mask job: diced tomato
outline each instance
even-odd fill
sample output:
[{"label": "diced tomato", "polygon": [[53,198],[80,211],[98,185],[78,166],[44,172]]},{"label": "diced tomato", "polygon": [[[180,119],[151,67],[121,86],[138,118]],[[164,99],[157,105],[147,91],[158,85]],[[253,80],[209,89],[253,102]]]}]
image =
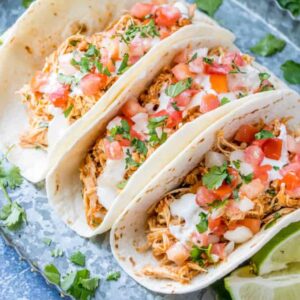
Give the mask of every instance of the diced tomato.
[{"label": "diced tomato", "polygon": [[236,216],[240,216],[242,212],[240,210],[237,206],[236,202],[233,200],[229,200],[225,207],[225,213],[228,218],[231,219],[235,218]]},{"label": "diced tomato", "polygon": [[231,180],[230,185],[232,189],[233,187],[233,189],[239,184],[240,180],[239,172],[234,168],[229,167],[228,170],[227,170],[230,176]]},{"label": "diced tomato", "polygon": [[129,147],[131,144],[130,140],[123,138],[121,134],[120,136],[119,134],[115,136],[115,140],[119,142],[119,144],[123,147]]},{"label": "diced tomato", "polygon": [[110,56],[110,51],[106,48],[102,47],[104,48],[101,48],[101,62],[105,68],[106,66],[110,72],[114,72],[115,70],[115,66]]},{"label": "diced tomato", "polygon": [[106,139],[104,141],[105,154],[107,155],[108,159],[114,160],[118,160],[122,159],[123,155],[122,147],[118,141],[115,141],[111,142]]},{"label": "diced tomato", "polygon": [[219,64],[215,62],[211,63],[213,64],[209,64],[205,63],[204,66],[204,73],[209,74],[214,74],[227,75],[231,70],[232,69],[231,66],[227,65]]},{"label": "diced tomato", "polygon": [[289,135],[287,137],[287,147],[288,151],[292,153],[296,153],[300,154],[300,142],[297,142],[294,137],[293,137]]},{"label": "diced tomato", "polygon": [[209,245],[208,240],[208,234],[204,233],[194,232],[193,231],[192,238],[193,243],[199,246],[205,246],[205,247]]},{"label": "diced tomato", "polygon": [[181,107],[185,107],[186,106],[190,103],[192,98],[197,92],[198,91],[192,90],[187,90],[183,92],[176,97],[174,98],[174,102],[176,102],[177,106]]},{"label": "diced tomato", "polygon": [[135,3],[131,9],[130,12],[131,15],[137,18],[142,19],[146,16],[150,14],[151,14],[152,10],[154,5],[151,3],[141,3],[137,2],[139,3]]},{"label": "diced tomato", "polygon": [[208,220],[208,226],[211,231],[213,231],[219,227],[221,225],[222,221],[222,217],[218,217],[213,219],[214,218],[209,217]]},{"label": "diced tomato", "polygon": [[146,112],[146,109],[142,107],[136,99],[129,99],[124,105],[121,110],[124,115],[129,118],[131,118],[137,114],[140,113]]},{"label": "diced tomato", "polygon": [[237,52],[227,52],[222,59],[222,62],[223,64],[231,66],[233,64],[239,67],[246,65],[241,54]]},{"label": "diced tomato", "polygon": [[158,8],[155,13],[156,17],[155,21],[158,26],[164,26],[169,27],[174,26],[181,16],[179,9],[173,6],[164,6]]},{"label": "diced tomato", "polygon": [[196,201],[199,206],[203,206],[203,207],[207,206],[207,204],[214,202],[216,199],[216,197],[214,193],[206,188],[207,187],[202,186],[198,188],[196,197]]},{"label": "diced tomato", "polygon": [[137,36],[131,42],[129,46],[130,49],[129,54],[130,52],[130,57],[137,57],[139,58],[143,56],[144,54],[144,48],[143,39]]},{"label": "diced tomato", "polygon": [[215,109],[219,107],[220,105],[220,104],[219,100],[217,96],[213,94],[205,94],[207,95],[203,95],[201,102],[200,108],[200,112],[202,113],[206,113]]},{"label": "diced tomato", "polygon": [[227,230],[228,229],[225,223],[222,221],[219,226],[216,227],[213,231],[213,233],[219,237],[222,237]]},{"label": "diced tomato", "polygon": [[109,54],[110,58],[114,60],[115,61],[119,59],[120,59],[120,44],[118,39],[113,39],[110,41],[112,41],[110,45]]},{"label": "diced tomato", "polygon": [[210,76],[210,81],[212,89],[216,91],[218,93],[226,93],[230,90],[228,90],[227,76],[222,74],[213,74],[211,75]]},{"label": "diced tomato", "polygon": [[192,77],[193,74],[192,73],[189,68],[187,64],[181,63],[172,68],[172,72],[178,81],[186,79]]},{"label": "diced tomato", "polygon": [[186,63],[188,60],[188,49],[185,49],[183,50],[177,54],[173,60],[174,62],[178,64],[181,63]]},{"label": "diced tomato", "polygon": [[212,245],[211,253],[216,255],[220,257],[220,259],[224,260],[226,257],[225,249],[226,245],[226,243],[217,243]]},{"label": "diced tomato", "polygon": [[166,127],[168,128],[172,128],[178,125],[182,120],[182,111],[176,111],[174,110],[173,112],[169,112],[168,114],[169,116],[167,120]]},{"label": "diced tomato", "polygon": [[254,170],[254,176],[255,180],[256,178],[260,179],[261,182],[265,184],[268,184],[269,178],[268,172],[272,170],[272,166],[270,165],[264,165],[262,166],[256,166]]},{"label": "diced tomato", "polygon": [[165,27],[161,27],[159,30],[159,36],[161,40],[162,40],[168,37],[172,34],[172,31]]},{"label": "diced tomato", "polygon": [[204,69],[204,65],[203,58],[201,57],[199,57],[189,63],[189,68],[191,72],[196,73],[202,73]]},{"label": "diced tomato", "polygon": [[168,112],[165,110],[161,110],[151,115],[151,118],[154,118],[164,116],[168,116]]},{"label": "diced tomato", "polygon": [[240,220],[236,223],[240,226],[244,226],[250,229],[251,230],[253,234],[255,234],[259,232],[261,226],[261,222],[260,219],[246,218],[242,220]]},{"label": "diced tomato", "polygon": [[249,198],[250,199],[254,199],[264,192],[265,188],[264,184],[262,183],[260,179],[255,179],[250,182],[251,183],[245,184],[243,184],[240,189],[239,192],[240,195],[243,195]]},{"label": "diced tomato", "polygon": [[132,139],[136,138],[142,141],[144,141],[146,138],[144,135],[136,131],[132,128],[130,130],[130,135]]},{"label": "diced tomato", "polygon": [[265,143],[263,144],[262,149],[266,157],[271,159],[278,160],[279,160],[281,156],[282,146],[282,140],[277,138],[269,138],[271,139],[267,139]]},{"label": "diced tomato", "polygon": [[291,191],[296,190],[294,189],[300,188],[300,178],[297,174],[290,172],[291,173],[287,173],[280,181],[280,183],[284,183],[286,188],[286,190]]},{"label": "diced tomato", "polygon": [[250,143],[255,140],[255,135],[258,131],[258,129],[254,127],[255,126],[248,124],[244,124],[246,125],[242,125],[238,130],[234,138],[235,140],[241,142]]},{"label": "diced tomato", "polygon": [[93,96],[97,95],[100,91],[102,89],[106,87],[107,83],[107,76],[103,74],[90,73],[82,78],[80,82],[80,87],[84,95],[89,96]]},{"label": "diced tomato", "polygon": [[290,163],[286,166],[282,168],[279,172],[282,176],[285,176],[286,174],[291,172],[295,174],[300,177],[300,162],[292,162],[294,163]]},{"label": "diced tomato", "polygon": [[264,158],[264,153],[261,148],[255,145],[254,145],[247,147],[244,151],[244,155],[245,161],[253,166],[257,166],[260,165]]},{"label": "diced tomato", "polygon": [[31,80],[30,85],[32,91],[35,92],[40,92],[40,88],[44,85],[46,85],[48,81],[48,74],[46,74],[40,71],[37,71],[34,76]]},{"label": "diced tomato", "polygon": [[229,185],[225,184],[223,184],[216,190],[214,190],[214,194],[218,197],[216,198],[223,200],[227,198],[231,195],[232,191],[232,189]]},{"label": "diced tomato", "polygon": [[49,94],[49,99],[55,107],[58,107],[63,109],[66,107],[68,99],[69,93],[69,87],[67,86],[60,86],[56,91]]}]

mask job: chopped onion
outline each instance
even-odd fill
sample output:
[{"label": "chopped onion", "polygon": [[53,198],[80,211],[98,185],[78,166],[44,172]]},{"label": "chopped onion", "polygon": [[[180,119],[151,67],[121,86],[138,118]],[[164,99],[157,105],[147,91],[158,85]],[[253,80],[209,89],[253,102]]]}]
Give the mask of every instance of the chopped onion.
[{"label": "chopped onion", "polygon": [[254,207],[254,202],[253,202],[249,199],[246,197],[245,197],[238,202],[238,207],[241,211],[246,212],[253,209]]},{"label": "chopped onion", "polygon": [[231,162],[236,161],[243,161],[244,159],[244,152],[241,150],[236,150],[230,153],[230,160]]},{"label": "chopped onion", "polygon": [[252,238],[253,234],[250,229],[244,226],[240,226],[233,230],[226,231],[224,235],[225,239],[237,243],[243,243]]},{"label": "chopped onion", "polygon": [[224,250],[227,256],[231,253],[233,252],[235,245],[236,244],[232,241],[230,242],[225,246]]},{"label": "chopped onion", "polygon": [[210,151],[206,153],[205,158],[205,166],[209,168],[215,166],[222,166],[225,161],[226,161],[226,157],[222,154],[217,152],[211,151]]},{"label": "chopped onion", "polygon": [[249,164],[245,162],[241,162],[240,165],[239,172],[243,175],[245,176],[251,174],[249,173],[253,173],[254,170],[252,166]]},{"label": "chopped onion", "polygon": [[115,127],[117,126],[121,126],[121,121],[123,119],[118,116],[116,117],[108,123],[107,128],[109,130],[110,130]]}]

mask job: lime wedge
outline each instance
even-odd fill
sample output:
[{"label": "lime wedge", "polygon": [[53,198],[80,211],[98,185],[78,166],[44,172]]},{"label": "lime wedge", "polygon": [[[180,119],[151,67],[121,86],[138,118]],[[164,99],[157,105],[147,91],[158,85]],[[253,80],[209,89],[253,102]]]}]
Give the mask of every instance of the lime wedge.
[{"label": "lime wedge", "polygon": [[254,267],[255,272],[259,275],[262,275],[270,273],[274,271],[283,269],[287,267],[289,263],[296,262],[300,262],[300,222],[296,222],[291,224],[283,229],[269,242],[256,254],[252,257],[251,261]]},{"label": "lime wedge", "polygon": [[249,266],[243,267],[232,273],[229,277],[225,278],[225,287],[229,292],[233,300],[298,300],[300,293],[300,282],[299,269],[300,265],[298,265],[297,271],[288,269],[284,270],[282,274],[280,272],[276,275],[262,277],[251,274],[251,267]]}]

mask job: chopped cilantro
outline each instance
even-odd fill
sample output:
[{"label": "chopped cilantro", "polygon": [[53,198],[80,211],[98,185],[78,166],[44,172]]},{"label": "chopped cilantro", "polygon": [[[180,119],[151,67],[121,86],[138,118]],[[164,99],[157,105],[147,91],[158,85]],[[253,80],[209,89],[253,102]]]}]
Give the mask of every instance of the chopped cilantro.
[{"label": "chopped cilantro", "polygon": [[232,161],[233,164],[236,169],[239,169],[240,167],[241,161],[239,160],[236,160]]},{"label": "chopped cilantro", "polygon": [[227,171],[227,164],[225,163],[221,166],[213,166],[212,169],[211,167],[207,173],[203,175],[202,180],[204,185],[210,190],[219,188],[221,186],[223,182],[229,175]]},{"label": "chopped cilantro", "polygon": [[223,2],[223,0],[196,0],[196,4],[198,8],[206,13],[210,16],[212,17],[219,8]]},{"label": "chopped cilantro", "polygon": [[248,184],[249,183],[253,180],[253,173],[248,173],[250,174],[244,175],[240,174],[241,177],[244,183]]},{"label": "chopped cilantro", "polygon": [[53,241],[49,238],[44,238],[43,241],[44,244],[48,246],[50,246],[52,242]]},{"label": "chopped cilantro", "polygon": [[212,58],[207,57],[203,57],[203,62],[207,64],[212,65],[214,61],[214,59]]},{"label": "chopped cilantro", "polygon": [[86,258],[84,254],[82,252],[78,251],[74,253],[70,256],[70,261],[79,266],[85,267],[83,266],[85,266],[85,262]]},{"label": "chopped cilantro", "polygon": [[115,135],[122,135],[123,138],[130,140],[130,127],[127,121],[123,119],[121,121],[121,126],[117,126],[113,127],[110,131],[110,135],[114,138],[117,136]]},{"label": "chopped cilantro", "polygon": [[276,166],[273,166],[273,169],[276,171],[280,170],[280,167]]},{"label": "chopped cilantro", "polygon": [[65,75],[61,73],[59,73],[57,77],[58,82],[62,84],[68,85],[72,85],[72,84],[76,83],[76,78],[73,76],[69,75]]},{"label": "chopped cilantro", "polygon": [[22,4],[24,8],[28,8],[33,1],[36,1],[34,0],[22,0]]},{"label": "chopped cilantro", "polygon": [[107,281],[117,281],[121,276],[121,274],[118,270],[117,272],[112,272],[107,275],[106,280]]},{"label": "chopped cilantro", "polygon": [[211,256],[212,243],[209,246],[205,247],[200,247],[200,248],[195,245],[192,248],[190,252],[190,254],[192,261],[197,263],[201,266],[203,266],[206,258],[207,259],[210,260]]},{"label": "chopped cilantro", "polygon": [[300,63],[296,62],[292,60],[288,60],[283,64],[281,65],[281,69],[283,72],[284,79],[288,82],[292,84],[300,84]]},{"label": "chopped cilantro", "polygon": [[124,188],[126,185],[128,181],[127,180],[123,180],[117,184],[117,188],[121,190],[124,189]]},{"label": "chopped cilantro", "polygon": [[197,59],[198,55],[197,53],[198,52],[194,53],[190,60],[187,62],[189,63]]},{"label": "chopped cilantro", "polygon": [[180,111],[179,107],[178,107],[176,102],[171,102],[171,104],[175,111]]},{"label": "chopped cilantro", "polygon": [[48,281],[54,284],[60,285],[60,273],[56,267],[52,264],[51,264],[44,266],[44,274]]},{"label": "chopped cilantro", "polygon": [[129,150],[130,149],[127,149],[126,154],[127,155],[125,159],[126,167],[127,170],[129,166],[130,168],[130,166],[138,168],[141,164],[142,163],[137,162],[133,159],[131,154]]},{"label": "chopped cilantro", "polygon": [[231,102],[230,99],[226,98],[228,97],[223,97],[221,100],[221,105],[224,105]]},{"label": "chopped cilantro", "polygon": [[201,212],[199,215],[200,220],[198,224],[196,224],[196,227],[199,233],[202,233],[207,231],[208,227],[208,222],[207,215],[205,213]]},{"label": "chopped cilantro", "polygon": [[257,44],[250,48],[250,50],[254,53],[258,55],[265,56],[271,56],[278,52],[281,52],[284,48],[286,46],[286,42],[284,40],[277,38],[273,35],[271,34],[267,34],[264,38],[260,40]]},{"label": "chopped cilantro", "polygon": [[89,44],[88,50],[85,52],[85,56],[92,57],[96,56],[97,58],[100,54],[99,50],[92,44]]},{"label": "chopped cilantro", "polygon": [[227,200],[225,199],[226,200],[221,201],[223,200],[216,200],[211,203],[208,204],[209,207],[215,209],[221,208],[222,207],[226,205],[227,204]]},{"label": "chopped cilantro", "polygon": [[273,138],[274,136],[274,135],[271,131],[265,130],[261,130],[261,131],[255,134],[255,138],[258,140],[263,139]]},{"label": "chopped cilantro", "polygon": [[128,63],[129,57],[128,53],[125,53],[123,57],[123,59],[119,68],[117,72],[118,75],[120,75],[124,73],[129,68]]},{"label": "chopped cilantro", "polygon": [[74,107],[72,103],[67,109],[63,112],[66,119],[68,116],[69,116]]},{"label": "chopped cilantro", "polygon": [[149,141],[151,145],[163,144],[167,138],[167,134],[164,132],[163,131],[161,137],[159,137],[157,133],[156,128],[164,126],[166,121],[168,118],[168,116],[166,115],[164,116],[150,118],[148,122],[149,122],[147,127],[148,127],[149,132],[148,132],[150,137]]},{"label": "chopped cilantro", "polygon": [[174,97],[178,96],[180,94],[184,91],[190,88],[192,84],[192,78],[189,78],[182,80],[174,84],[169,85],[166,90],[166,95],[173,98]]},{"label": "chopped cilantro", "polygon": [[259,74],[259,78],[262,82],[264,80],[268,80],[270,78],[270,74],[266,73],[259,73],[258,76]]},{"label": "chopped cilantro", "polygon": [[277,0],[277,1],[281,7],[290,11],[295,17],[300,15],[300,4],[299,0]]},{"label": "chopped cilantro", "polygon": [[132,141],[131,145],[135,148],[137,152],[145,156],[147,155],[148,151],[148,149],[145,143],[142,141],[136,138],[135,137]]},{"label": "chopped cilantro", "polygon": [[51,256],[56,258],[58,257],[62,257],[64,254],[63,250],[62,250],[58,248],[55,249],[51,251]]}]

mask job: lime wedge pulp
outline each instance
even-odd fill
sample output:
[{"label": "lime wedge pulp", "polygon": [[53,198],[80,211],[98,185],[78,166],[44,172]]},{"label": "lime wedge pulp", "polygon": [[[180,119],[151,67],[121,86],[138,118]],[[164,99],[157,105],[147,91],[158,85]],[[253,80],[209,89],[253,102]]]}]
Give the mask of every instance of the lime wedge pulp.
[{"label": "lime wedge pulp", "polygon": [[296,222],[291,224],[283,229],[269,242],[256,254],[252,257],[251,261],[257,274],[262,275],[286,268],[289,263],[300,262],[300,222]]},{"label": "lime wedge pulp", "polygon": [[300,270],[300,264],[298,264],[297,270],[293,269],[286,269],[282,272],[277,272],[270,276],[254,276],[251,272],[251,267],[249,266],[243,267],[232,273],[229,277],[225,278],[225,287],[229,292],[233,300],[298,300],[300,293],[300,278],[299,274]]}]

